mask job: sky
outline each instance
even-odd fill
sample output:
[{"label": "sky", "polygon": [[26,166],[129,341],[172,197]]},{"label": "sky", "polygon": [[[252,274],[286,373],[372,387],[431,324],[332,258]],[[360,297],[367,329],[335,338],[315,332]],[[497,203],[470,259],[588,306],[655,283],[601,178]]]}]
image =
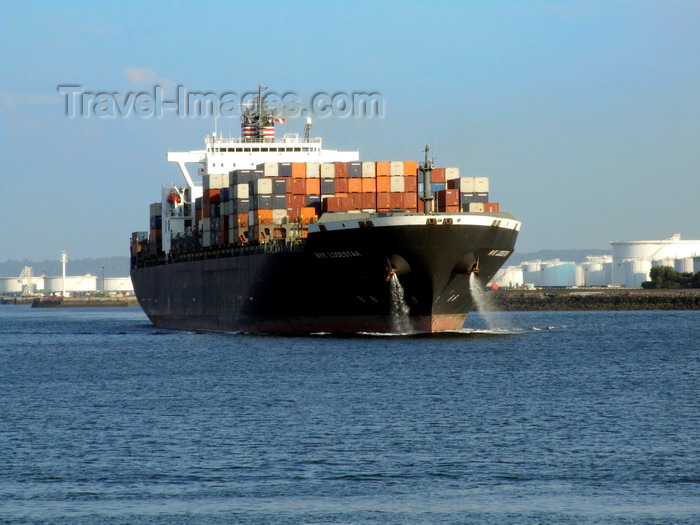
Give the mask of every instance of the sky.
[{"label": "sky", "polygon": [[[148,204],[160,200],[161,184],[183,183],[176,165],[166,162],[166,152],[202,149],[204,136],[216,129],[238,136],[238,119],[178,113],[167,108],[158,114],[133,100],[139,92],[153,98],[157,87],[166,101],[174,98],[178,86],[188,92],[241,95],[263,85],[278,94],[293,93],[307,109],[316,94],[377,93],[382,98],[382,115],[313,114],[313,136],[322,136],[326,148],[360,151],[361,160],[420,160],[427,143],[438,167],[459,167],[463,176],[490,176],[491,199],[524,223],[515,250],[525,253],[546,249],[610,249],[609,241],[662,239],[679,232],[684,239],[700,239],[700,2],[681,0],[386,2],[227,2],[199,3],[157,2],[2,2],[0,9],[0,261],[57,259],[64,249],[72,259],[127,255],[130,232],[148,230]],[[100,107],[78,104],[70,115],[68,87],[86,93],[110,93]],[[278,127],[278,132],[302,132],[305,120],[301,115]]]}]

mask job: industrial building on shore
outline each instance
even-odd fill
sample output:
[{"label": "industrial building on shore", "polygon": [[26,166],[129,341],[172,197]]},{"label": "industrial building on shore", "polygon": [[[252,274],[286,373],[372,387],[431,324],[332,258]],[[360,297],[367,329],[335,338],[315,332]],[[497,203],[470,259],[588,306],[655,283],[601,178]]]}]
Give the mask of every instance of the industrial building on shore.
[{"label": "industrial building on shore", "polygon": [[65,276],[65,282],[63,276],[32,276],[30,271],[25,269],[19,277],[0,277],[0,295],[61,295],[64,288],[67,296],[84,295],[91,295],[99,292],[111,295],[133,295],[133,287],[130,277],[99,277],[89,274],[78,276]]},{"label": "industrial building on shore", "polygon": [[628,288],[637,288],[650,279],[649,274],[652,267],[665,266],[673,268],[680,273],[696,273],[700,271],[700,240],[682,240],[679,233],[662,240],[636,241],[611,241],[612,255],[589,256],[586,261],[577,263],[557,259],[546,261],[541,260],[524,262],[517,266],[505,266],[494,277],[493,282],[502,287],[587,287],[618,286]]}]

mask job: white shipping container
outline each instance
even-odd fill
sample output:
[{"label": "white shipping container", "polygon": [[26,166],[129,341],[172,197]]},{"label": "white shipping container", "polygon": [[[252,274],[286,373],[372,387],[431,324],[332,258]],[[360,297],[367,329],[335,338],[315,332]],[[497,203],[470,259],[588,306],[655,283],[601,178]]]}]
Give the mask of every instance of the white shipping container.
[{"label": "white shipping container", "polygon": [[320,164],[317,162],[306,162],[306,178],[320,178]]},{"label": "white shipping container", "polygon": [[278,163],[276,162],[265,162],[264,165],[264,176],[267,177],[278,177]]},{"label": "white shipping container", "polygon": [[475,177],[464,177],[460,179],[460,193],[476,193],[475,184]]},{"label": "white shipping container", "polygon": [[233,199],[248,199],[250,194],[250,188],[249,183],[239,183],[232,187]]},{"label": "white shipping container", "polygon": [[459,168],[455,167],[451,167],[449,168],[445,168],[445,172],[446,180],[458,179],[460,177]]},{"label": "white shipping container", "polygon": [[376,178],[376,162],[362,162],[362,178]]},{"label": "white shipping container", "polygon": [[480,203],[473,202],[469,203],[469,212],[484,212],[484,203]]},{"label": "white shipping container", "polygon": [[284,209],[274,209],[272,210],[272,214],[273,224],[278,224],[284,222],[286,217],[287,217],[287,212],[286,208]]},{"label": "white shipping container", "polygon": [[321,178],[335,178],[335,165],[332,163],[323,163],[325,164],[321,164]]},{"label": "white shipping container", "polygon": [[390,166],[390,172],[391,176],[403,176],[404,174],[404,165],[403,161],[391,161]]},{"label": "white shipping container", "polygon": [[[223,174],[209,174],[204,176],[204,190],[211,189],[220,189],[228,186],[228,182],[225,186],[223,180]],[[226,175],[228,180],[228,172]]]},{"label": "white shipping container", "polygon": [[390,176],[390,191],[394,193],[404,193],[405,189],[405,178],[402,176]]},{"label": "white shipping container", "polygon": [[254,189],[253,192],[254,195],[272,195],[272,179],[268,178],[262,178],[256,180],[251,183]]},{"label": "white shipping container", "polygon": [[489,193],[489,177],[474,177],[475,190],[474,191],[478,193]]}]

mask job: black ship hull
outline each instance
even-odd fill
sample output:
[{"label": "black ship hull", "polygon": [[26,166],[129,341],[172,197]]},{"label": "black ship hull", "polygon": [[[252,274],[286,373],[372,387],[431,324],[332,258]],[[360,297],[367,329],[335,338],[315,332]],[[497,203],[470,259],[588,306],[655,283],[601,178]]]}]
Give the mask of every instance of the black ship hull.
[{"label": "black ship hull", "polygon": [[433,219],[420,223],[377,226],[369,222],[345,229],[345,223],[335,228],[310,232],[303,246],[288,248],[271,244],[249,247],[244,252],[233,248],[181,255],[159,263],[133,260],[131,274],[135,292],[144,311],[156,326],[175,329],[261,333],[437,332],[461,328],[472,305],[470,273],[478,263],[481,284],[487,282],[503,264],[514,248],[519,226],[503,227],[494,219],[493,224],[456,224],[451,220]]}]

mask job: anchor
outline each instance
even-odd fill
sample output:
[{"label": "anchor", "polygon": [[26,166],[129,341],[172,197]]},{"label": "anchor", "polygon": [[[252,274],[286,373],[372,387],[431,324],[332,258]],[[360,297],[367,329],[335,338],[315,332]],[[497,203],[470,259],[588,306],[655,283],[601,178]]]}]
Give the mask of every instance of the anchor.
[{"label": "anchor", "polygon": [[385,267],[388,273],[387,274],[386,281],[391,281],[393,275],[397,273],[397,268],[393,266],[389,258],[387,258],[387,263]]},{"label": "anchor", "polygon": [[472,273],[477,276],[479,275],[479,258],[477,258],[473,264],[471,266],[468,272],[468,275]]}]

